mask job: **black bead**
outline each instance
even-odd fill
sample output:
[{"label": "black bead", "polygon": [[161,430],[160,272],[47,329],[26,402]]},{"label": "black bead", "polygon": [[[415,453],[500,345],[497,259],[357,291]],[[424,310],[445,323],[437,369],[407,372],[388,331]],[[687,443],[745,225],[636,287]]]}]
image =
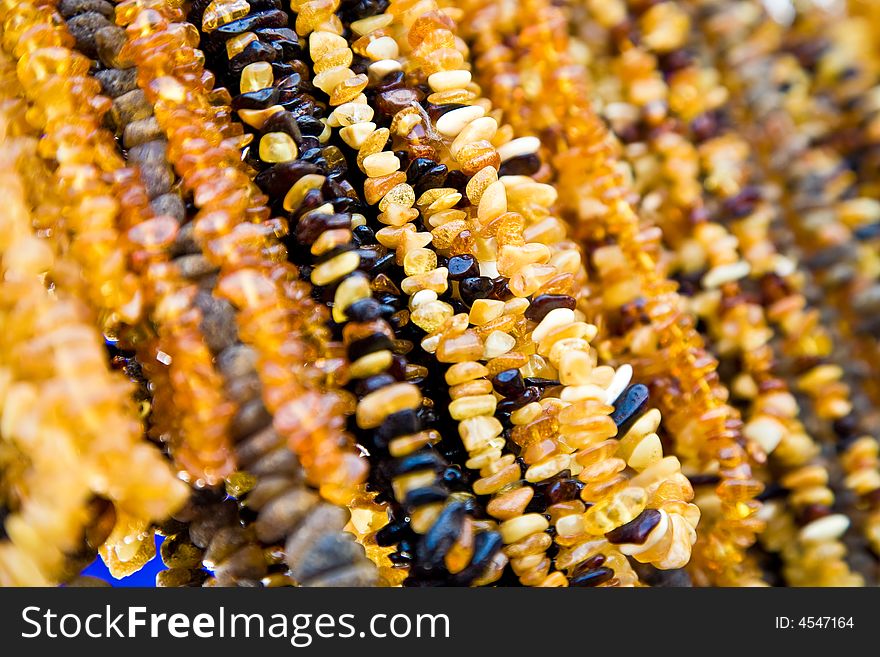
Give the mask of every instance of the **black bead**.
[{"label": "black bead", "polygon": [[352,232],[355,240],[361,245],[369,245],[376,244],[375,232],[367,225],[361,225],[354,228]]},{"label": "black bead", "polygon": [[660,512],[655,509],[646,509],[631,521],[605,534],[605,536],[610,543],[617,544],[630,543],[640,545],[644,544],[649,534],[659,523],[662,517]]},{"label": "black bead", "polygon": [[438,472],[442,471],[446,466],[446,462],[440,454],[432,449],[422,449],[417,452],[396,460],[393,467],[393,472],[394,476],[399,476],[416,471],[429,469]]},{"label": "black bead", "polygon": [[577,587],[592,587],[608,581],[613,578],[615,572],[611,569],[606,567],[600,567],[593,570],[587,571],[570,579],[570,586]]},{"label": "black bead", "polygon": [[494,285],[493,280],[487,277],[480,276],[478,277],[469,277],[461,280],[459,287],[459,291],[463,302],[469,306],[471,306],[475,300],[488,297],[494,291]]},{"label": "black bead", "polygon": [[649,396],[648,388],[642,384],[634,384],[625,389],[613,403],[614,407],[611,417],[618,428],[618,436],[623,437],[645,410]]},{"label": "black bead", "polygon": [[380,373],[358,381],[355,387],[355,393],[359,398],[388,386],[396,383],[396,379],[388,373]]},{"label": "black bead", "polygon": [[[256,110],[265,109],[277,103],[278,97],[278,89],[273,87],[263,89],[239,95],[232,99],[231,108],[235,111],[246,109],[252,109]],[[271,132],[271,130],[264,130],[264,132]],[[278,114],[284,114],[282,111]]]},{"label": "black bead", "polygon": [[313,244],[323,232],[334,229],[347,228],[350,226],[351,218],[348,214],[330,214],[310,213],[300,217],[293,231],[296,239],[300,244],[309,245]]},{"label": "black bead", "polygon": [[281,55],[284,59],[297,59],[302,57],[303,53],[299,39],[295,31],[288,28],[262,28],[255,32],[260,40],[269,43],[278,49],[280,49]]},{"label": "black bead", "polygon": [[449,493],[443,488],[439,486],[429,486],[415,489],[408,491],[403,503],[406,508],[414,509],[423,506],[445,501],[449,497]]},{"label": "black bead", "polygon": [[499,177],[507,175],[516,175],[531,176],[538,172],[541,166],[541,162],[539,156],[535,153],[531,153],[510,158],[502,163],[498,173]]},{"label": "black bead", "polygon": [[449,278],[453,280],[460,280],[479,276],[479,266],[475,257],[468,254],[452,256],[448,260],[447,265]]},{"label": "black bead", "polygon": [[463,503],[454,500],[443,509],[429,530],[425,534],[417,548],[417,558],[421,567],[438,567],[442,565],[443,558],[461,534],[462,526],[467,515]]},{"label": "black bead", "polygon": [[517,368],[512,368],[498,373],[493,377],[492,382],[495,391],[507,398],[516,398],[524,392],[525,388],[525,384],[521,372]]},{"label": "black bead", "polygon": [[278,196],[283,197],[298,180],[308,174],[320,173],[320,169],[315,165],[299,160],[276,164],[259,173],[254,180],[263,192],[271,196]]},{"label": "black bead", "polygon": [[380,318],[382,314],[382,307],[380,303],[371,297],[365,299],[361,299],[349,305],[345,312],[349,319],[356,322],[368,322]]},{"label": "black bead", "polygon": [[254,31],[261,28],[282,27],[286,27],[288,23],[288,18],[286,12],[277,10],[268,10],[270,11],[252,13],[247,16],[218,27],[211,35],[211,39],[227,39],[250,31]]},{"label": "black bead", "polygon": [[534,387],[526,387],[520,395],[511,399],[507,399],[497,404],[496,411],[510,413],[530,403],[538,401],[542,398],[542,393],[541,389]]},{"label": "black bead", "polygon": [[455,583],[462,585],[466,585],[481,575],[494,557],[502,549],[503,543],[500,533],[493,531],[478,533],[474,539],[474,549],[471,562],[464,570],[455,577]]},{"label": "black bead", "polygon": [[229,70],[232,74],[237,75],[248,65],[257,62],[266,62],[271,63],[275,61],[277,55],[273,48],[257,40],[251,42],[239,53],[229,61]]},{"label": "black bead", "polygon": [[573,310],[576,306],[576,302],[574,298],[568,295],[548,294],[543,294],[533,298],[525,314],[526,318],[535,322],[539,322],[552,310],[559,308],[567,308]]},{"label": "black bead", "polygon": [[393,342],[388,336],[382,333],[375,333],[352,342],[348,346],[347,352],[351,363],[362,357],[375,352],[383,350],[393,350]]},{"label": "black bead", "polygon": [[298,126],[295,119],[290,113],[286,112],[277,112],[267,119],[262,129],[262,133],[277,132],[283,132],[291,136],[298,145],[300,144],[302,137]]},{"label": "black bead", "polygon": [[378,429],[376,429],[376,434],[382,437],[388,442],[400,436],[417,433],[421,430],[422,424],[418,414],[416,411],[410,409],[402,411],[387,416]]},{"label": "black bead", "polygon": [[321,121],[310,116],[301,116],[297,118],[297,123],[301,132],[303,135],[316,136],[320,135],[324,129],[324,125]]},{"label": "black bead", "polygon": [[388,547],[398,543],[406,536],[411,533],[410,528],[408,523],[401,521],[396,521],[388,524],[381,528],[376,534],[376,540],[378,545],[384,547]]}]

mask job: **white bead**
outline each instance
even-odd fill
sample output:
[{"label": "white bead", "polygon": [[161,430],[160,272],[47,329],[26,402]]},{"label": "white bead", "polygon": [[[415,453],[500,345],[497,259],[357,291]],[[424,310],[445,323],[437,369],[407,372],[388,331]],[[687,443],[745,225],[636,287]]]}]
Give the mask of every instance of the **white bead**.
[{"label": "white bead", "polygon": [[758,443],[767,454],[772,453],[780,443],[785,434],[786,429],[779,421],[772,417],[768,416],[761,416],[750,421],[743,427],[743,433],[748,439]]},{"label": "white bead", "polygon": [[487,261],[479,262],[480,274],[482,276],[492,278],[497,278],[499,274],[497,267],[497,261],[491,260],[493,261]]},{"label": "white bead", "polygon": [[410,298],[410,306],[413,310],[420,305],[433,301],[437,301],[438,297],[437,293],[432,290],[425,289],[417,292]]},{"label": "white bead", "polygon": [[374,62],[368,67],[368,75],[371,81],[377,82],[384,78],[387,75],[391,73],[402,69],[400,62],[394,59],[387,59]]},{"label": "white bead", "polygon": [[515,157],[532,154],[538,152],[540,145],[540,141],[537,137],[529,136],[511,140],[511,141],[501,146],[497,149],[499,155],[502,162]]},{"label": "white bead", "polygon": [[464,107],[448,112],[440,117],[436,123],[437,130],[445,137],[452,138],[458,135],[466,125],[472,121],[485,115],[485,110],[480,106],[474,105]]},{"label": "white bead", "polygon": [[471,81],[472,76],[470,72],[466,70],[458,70],[454,71],[443,71],[432,74],[428,77],[428,83],[430,87],[434,92],[438,92],[461,89],[465,88]]},{"label": "white bead", "polygon": [[705,274],[702,280],[703,288],[713,289],[730,282],[736,281],[748,275],[751,269],[750,264],[744,260],[739,261],[739,262],[716,266]]},{"label": "white bead", "polygon": [[842,536],[849,526],[850,522],[849,518],[845,515],[841,514],[833,514],[818,519],[811,522],[802,528],[799,535],[801,540],[808,542],[817,542],[834,540]]},{"label": "white bead", "polygon": [[575,315],[573,310],[566,308],[556,308],[547,313],[540,323],[536,327],[533,331],[532,336],[532,340],[536,343],[540,342],[554,329],[573,323],[575,320]]},{"label": "white bead", "polygon": [[483,356],[487,360],[498,357],[510,351],[515,346],[516,342],[515,338],[507,334],[500,331],[493,331],[486,339]]},{"label": "white bead", "polygon": [[613,403],[626,388],[632,380],[633,370],[630,364],[624,364],[617,369],[613,378],[610,384],[606,390],[605,402],[609,405]]},{"label": "white bead", "polygon": [[366,53],[372,60],[388,60],[397,58],[399,54],[399,50],[396,42],[391,36],[383,36],[371,42],[366,48]]},{"label": "white bead", "polygon": [[364,142],[376,129],[377,125],[372,122],[364,122],[342,128],[339,133],[344,142],[352,148],[359,149]]},{"label": "white bead", "polygon": [[331,127],[348,126],[360,123],[369,122],[373,118],[374,110],[370,105],[356,102],[349,102],[336,107],[328,119],[328,123]]}]

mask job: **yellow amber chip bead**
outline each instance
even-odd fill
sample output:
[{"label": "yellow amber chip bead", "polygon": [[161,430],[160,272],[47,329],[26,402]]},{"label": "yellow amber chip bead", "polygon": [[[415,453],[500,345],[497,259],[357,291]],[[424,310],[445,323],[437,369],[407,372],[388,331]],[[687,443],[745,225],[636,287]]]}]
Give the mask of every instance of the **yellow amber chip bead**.
[{"label": "yellow amber chip bead", "polygon": [[245,0],[213,0],[205,10],[202,20],[202,30],[209,33],[226,24],[244,17],[248,15],[250,11],[250,4]]},{"label": "yellow amber chip bead", "polygon": [[277,163],[293,161],[298,157],[298,149],[296,143],[290,135],[284,132],[271,132],[263,135],[259,144],[259,156],[262,161],[269,163]]}]

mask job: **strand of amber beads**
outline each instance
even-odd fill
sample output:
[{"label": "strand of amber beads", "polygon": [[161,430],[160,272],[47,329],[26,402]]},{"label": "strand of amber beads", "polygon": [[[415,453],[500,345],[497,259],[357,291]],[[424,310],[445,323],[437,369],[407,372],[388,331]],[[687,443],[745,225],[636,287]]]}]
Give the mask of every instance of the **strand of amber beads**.
[{"label": "strand of amber beads", "polygon": [[[677,388],[663,387],[660,391],[668,426],[675,437],[677,453],[702,464],[701,471],[722,457],[719,491],[722,500],[720,518],[697,545],[703,579],[731,584],[755,581],[754,572],[742,566],[744,549],[752,543],[761,523],[753,517],[760,504],[753,499],[762,486],[753,479],[740,432],[738,414],[726,404],[727,392],[716,382],[715,363],[704,348],[671,283],[662,279],[652,254],[657,252],[658,230],[642,230],[624,191],[628,188],[615,160],[615,149],[601,123],[588,104],[583,71],[574,66],[565,52],[565,33],[551,28],[559,25],[559,16],[548,20],[550,8],[529,5],[530,43],[535,45],[530,57],[540,56],[542,66],[529,82],[541,90],[529,99],[497,86],[490,90],[516,128],[531,131],[551,128],[539,120],[561,121],[564,112],[564,134],[554,133],[551,154],[564,202],[586,197],[602,200],[597,204],[568,205],[567,212],[571,217],[582,217],[585,238],[597,229],[614,237],[615,245],[597,250],[593,257],[606,285],[604,302],[612,308],[627,300],[621,296],[633,292],[645,302],[639,309],[654,327],[648,343],[656,345],[652,368],[644,368],[646,379],[659,382],[664,371],[677,374]],[[511,108],[512,100],[525,105],[539,97],[554,98],[553,113],[521,112],[521,104]],[[526,125],[525,115],[533,119]],[[494,45],[486,44],[485,53]],[[682,405],[681,394],[688,402]]]},{"label": "strand of amber beads", "polygon": [[[4,143],[0,176],[6,204],[3,220],[2,322],[5,339],[2,359],[4,440],[21,461],[4,463],[4,488],[14,484],[16,492],[4,491],[4,506],[12,512],[4,521],[4,532],[8,539],[0,542],[0,581],[7,585],[45,585],[71,578],[93,557],[99,546],[112,550],[118,560],[133,556],[122,549],[138,549],[143,541],[126,531],[127,548],[113,530],[137,525],[144,532],[151,522],[164,518],[184,502],[185,486],[174,476],[156,449],[142,441],[142,427],[132,400],[131,387],[120,374],[109,370],[100,333],[92,327],[90,314],[81,303],[66,294],[50,295],[43,283],[43,274],[56,264],[50,247],[36,236],[23,175],[33,175],[37,142],[14,135],[26,121],[9,114],[15,104],[5,103],[0,113],[0,136]],[[146,538],[152,547],[152,532]]]},{"label": "strand of amber beads", "polygon": [[[176,462],[192,481],[215,483],[232,469],[226,429],[234,409],[217,394],[217,382],[199,326],[201,316],[189,303],[196,290],[182,286],[176,272],[168,266],[166,250],[173,242],[178,227],[171,217],[153,214],[138,174],[125,167],[111,134],[99,127],[99,117],[92,116],[92,105],[105,111],[107,98],[97,95],[96,80],[85,75],[89,68],[52,75],[50,69],[44,70],[41,85],[52,84],[82,88],[85,98],[74,95],[33,93],[34,102],[64,102],[59,109],[32,111],[29,115],[50,138],[41,143],[58,145],[53,151],[41,150],[41,155],[61,158],[56,174],[63,189],[83,189],[80,202],[88,207],[84,227],[95,229],[100,239],[82,238],[101,254],[107,253],[101,239],[118,245],[115,255],[105,260],[126,267],[127,274],[117,274],[126,281],[133,277],[140,283],[136,292],[138,312],[148,311],[152,326],[137,323],[131,331],[142,362],[158,385],[155,402],[161,409],[157,416],[166,422],[155,427],[156,436],[169,440]],[[73,51],[39,47],[41,43],[70,42],[64,23],[47,4],[34,15],[35,25],[22,32],[15,48],[18,53],[31,51],[37,63],[41,54],[61,59],[66,51],[73,61],[86,61]],[[86,133],[72,129],[67,107],[78,107]],[[94,284],[104,289],[102,268],[84,269],[83,279],[97,277]],[[58,246],[79,260],[86,252],[74,241]],[[19,65],[19,77],[42,71],[41,64],[29,67],[25,58]],[[102,313],[121,319],[106,298],[98,307]],[[185,412],[176,413],[174,404],[182,404]],[[68,214],[63,208],[50,207],[55,213]],[[54,231],[55,239],[60,241],[64,231]],[[114,330],[127,333],[126,327],[117,325]],[[7,32],[4,39],[11,43],[12,34]],[[81,218],[83,209],[71,213]],[[152,339],[140,336],[155,333]],[[61,201],[66,208],[71,199]]]},{"label": "strand of amber beads", "polygon": [[[788,483],[789,511],[808,522],[817,521],[816,529],[803,527],[813,552],[831,553],[817,543],[821,527],[847,527],[842,515],[827,520],[834,502],[825,463],[819,457],[820,447],[797,419],[801,410],[779,374],[770,341],[774,336],[763,307],[750,299],[745,287],[749,274],[761,278],[768,273],[779,277],[795,267],[777,252],[768,233],[769,204],[758,206],[759,199],[747,158],[751,149],[737,134],[725,131],[727,90],[719,85],[719,74],[711,67],[688,56],[683,47],[689,44],[690,29],[673,30],[676,25],[690,26],[689,18],[677,8],[656,5],[645,13],[631,15],[632,26],[618,60],[607,67],[628,70],[634,60],[657,66],[653,96],[642,97],[632,92],[628,76],[623,78],[619,95],[613,95],[612,86],[598,81],[607,114],[613,116],[612,127],[628,146],[623,150],[643,199],[643,215],[657,222],[672,253],[665,258],[692,290],[694,309],[708,327],[718,357],[742,364],[726,381],[734,393],[750,401],[744,433],[771,455],[776,474]],[[854,582],[843,559],[827,560],[817,585]],[[696,103],[682,103],[687,84],[699,89]],[[666,31],[670,36],[660,42],[651,36]],[[826,542],[837,542],[837,535],[822,534]],[[776,319],[791,326],[791,316]],[[790,307],[802,320],[802,308]],[[739,235],[748,237],[741,249]],[[704,494],[703,506],[710,503]],[[787,571],[798,570],[790,564]]]},{"label": "strand of amber beads", "polygon": [[101,321],[110,329],[122,322],[132,323],[141,316],[142,304],[137,277],[127,269],[127,255],[115,223],[119,208],[111,185],[104,176],[120,168],[121,161],[111,144],[101,139],[101,119],[109,108],[107,100],[99,95],[98,83],[87,76],[89,65],[88,59],[70,49],[72,38],[55,18],[51,4],[46,6],[33,2],[9,3],[3,5],[3,49],[18,62],[18,77],[31,106],[28,111],[28,121],[47,136],[40,142],[40,156],[59,161],[55,174],[61,192],[61,204],[51,215],[65,219],[64,224],[53,227],[70,242],[69,251],[84,275],[67,277],[58,281],[59,285],[87,288],[81,295],[102,312]]},{"label": "strand of amber beads", "polygon": [[286,262],[284,246],[276,238],[285,231],[283,222],[269,220],[264,197],[255,189],[241,163],[239,150],[248,142],[229,120],[229,111],[219,90],[212,93],[213,76],[204,70],[194,47],[199,35],[191,25],[181,22],[181,13],[161,3],[149,8],[124,1],[117,6],[116,23],[127,27],[129,52],[138,65],[138,82],[155,106],[156,116],[169,141],[169,158],[200,211],[194,219],[194,234],[206,257],[221,270],[216,292],[236,307],[239,336],[259,353],[257,370],[263,387],[263,400],[278,432],[286,437],[304,465],[310,482],[332,501],[345,503],[366,475],[366,462],[353,452],[351,439],[343,428],[348,401],[335,390],[326,388],[343,363],[337,358],[310,360],[309,343],[319,350],[328,341],[323,338],[324,312],[309,297],[307,288],[297,280],[296,270]]}]

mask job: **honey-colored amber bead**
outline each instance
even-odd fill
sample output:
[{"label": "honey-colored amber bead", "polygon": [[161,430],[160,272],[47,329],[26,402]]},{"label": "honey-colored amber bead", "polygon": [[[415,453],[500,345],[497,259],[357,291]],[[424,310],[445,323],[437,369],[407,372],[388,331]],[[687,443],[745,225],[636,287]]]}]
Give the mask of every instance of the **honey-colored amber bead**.
[{"label": "honey-colored amber bead", "polygon": [[377,428],[387,416],[402,410],[414,409],[421,405],[422,395],[417,387],[408,383],[398,383],[386,387],[372,393],[361,399],[358,405],[356,418],[358,426],[364,429]]},{"label": "honey-colored amber bead", "polygon": [[276,163],[292,161],[296,159],[298,155],[298,150],[295,142],[287,133],[279,132],[271,132],[263,135],[260,140],[259,147],[259,156],[262,161],[269,163]]},{"label": "honey-colored amber bead", "polygon": [[205,10],[202,20],[202,29],[206,32],[212,32],[221,26],[243,17],[247,15],[250,11],[250,4],[244,0],[212,0]]}]

